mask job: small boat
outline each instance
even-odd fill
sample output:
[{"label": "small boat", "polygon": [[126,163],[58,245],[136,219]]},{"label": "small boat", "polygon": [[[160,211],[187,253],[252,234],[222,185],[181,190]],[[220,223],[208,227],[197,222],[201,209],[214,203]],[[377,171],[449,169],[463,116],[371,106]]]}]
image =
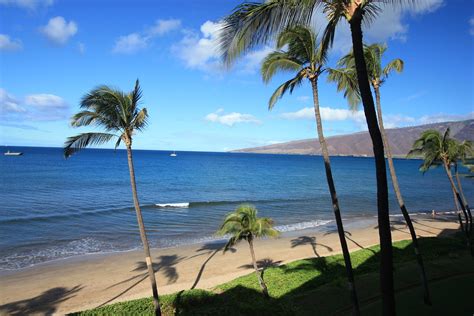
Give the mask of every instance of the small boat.
[{"label": "small boat", "polygon": [[174,150],[173,153],[170,154],[171,157],[176,157],[177,155]]},{"label": "small boat", "polygon": [[20,156],[24,154],[21,152],[11,152],[9,149],[7,152],[4,152],[5,157],[6,156]]}]

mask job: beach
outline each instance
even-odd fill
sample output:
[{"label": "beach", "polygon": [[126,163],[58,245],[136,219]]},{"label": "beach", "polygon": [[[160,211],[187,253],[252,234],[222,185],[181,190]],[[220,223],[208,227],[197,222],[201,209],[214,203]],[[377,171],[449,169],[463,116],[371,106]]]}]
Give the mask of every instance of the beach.
[{"label": "beach", "polygon": [[[88,255],[44,263],[31,267],[13,271],[3,271],[0,275],[0,315],[14,312],[47,314],[52,313],[60,315],[122,301],[151,296],[151,292],[142,250],[135,250],[126,252]],[[160,294],[167,294],[192,288],[208,289],[238,277],[252,272],[251,263],[248,245],[242,243],[223,255],[221,243],[211,242],[163,249],[153,249],[152,253]],[[257,240],[255,249],[257,258],[266,265],[278,265],[305,258],[331,255],[340,253],[339,239],[335,230],[322,231],[302,230],[285,234],[274,240]],[[419,236],[442,236],[458,231],[459,226],[453,216],[439,215],[432,219],[427,216],[415,218],[415,228]],[[375,220],[366,227],[347,227],[346,232],[349,249],[353,251],[379,243]],[[392,235],[393,241],[411,238],[402,219],[395,216],[392,220]]]}]

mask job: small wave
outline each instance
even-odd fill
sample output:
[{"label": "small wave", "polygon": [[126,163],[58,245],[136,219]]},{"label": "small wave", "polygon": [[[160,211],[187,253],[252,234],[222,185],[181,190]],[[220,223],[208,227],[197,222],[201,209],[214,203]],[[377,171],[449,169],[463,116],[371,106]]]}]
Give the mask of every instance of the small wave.
[{"label": "small wave", "polygon": [[276,226],[275,229],[281,232],[286,232],[302,230],[310,228],[314,228],[325,225],[332,222],[332,220],[317,220],[313,221],[303,222],[292,224]]},{"label": "small wave", "polygon": [[164,203],[162,204],[155,204],[157,207],[162,208],[189,208],[190,204],[191,203]]}]

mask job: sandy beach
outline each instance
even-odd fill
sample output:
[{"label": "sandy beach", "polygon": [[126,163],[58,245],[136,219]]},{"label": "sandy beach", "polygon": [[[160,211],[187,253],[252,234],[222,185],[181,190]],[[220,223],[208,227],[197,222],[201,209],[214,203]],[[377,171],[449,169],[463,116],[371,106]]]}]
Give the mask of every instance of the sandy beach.
[{"label": "sandy beach", "polygon": [[[88,309],[116,302],[151,296],[142,251],[132,251],[119,253],[83,256],[51,262],[20,270],[4,272],[0,275],[0,314],[61,314]],[[154,249],[152,252],[160,294],[165,294],[192,288],[202,288],[207,289],[251,272],[249,250],[246,244],[242,243],[226,254],[222,254],[222,244],[210,243],[163,249]],[[259,240],[256,244],[256,252],[258,260],[264,260],[268,264],[282,264],[303,258],[336,254],[340,252],[339,241],[336,232],[322,232],[301,231],[272,240]],[[453,232],[458,229],[458,224],[451,218],[438,215],[436,219],[417,218],[415,225],[419,236],[437,236]],[[364,228],[347,229],[348,244],[352,251],[378,243],[378,230],[372,225]],[[404,224],[398,221],[402,218],[393,218],[393,241],[411,238]]]}]

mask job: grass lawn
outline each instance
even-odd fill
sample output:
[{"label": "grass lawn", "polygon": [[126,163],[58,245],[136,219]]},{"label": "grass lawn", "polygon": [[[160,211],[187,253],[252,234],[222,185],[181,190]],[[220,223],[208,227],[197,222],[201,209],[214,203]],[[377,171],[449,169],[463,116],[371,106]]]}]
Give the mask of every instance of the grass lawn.
[{"label": "grass lawn", "polygon": [[[336,255],[328,257],[304,259],[280,266],[265,268],[263,276],[268,286],[271,299],[263,298],[254,273],[241,277],[210,290],[190,290],[160,297],[163,314],[168,315],[345,315],[351,314],[351,308],[342,255]],[[420,246],[425,263],[433,302],[432,306],[424,306],[419,279],[418,267],[415,262],[411,241],[402,241],[394,243],[395,285],[396,291],[397,311],[399,315],[474,315],[474,260],[465,248],[463,240],[460,236],[442,238],[420,238]],[[356,278],[356,285],[363,315],[379,315],[381,310],[381,303],[379,293],[379,247],[375,246],[350,253]],[[111,305],[79,313],[75,315],[152,315],[152,302],[150,297]]]}]

